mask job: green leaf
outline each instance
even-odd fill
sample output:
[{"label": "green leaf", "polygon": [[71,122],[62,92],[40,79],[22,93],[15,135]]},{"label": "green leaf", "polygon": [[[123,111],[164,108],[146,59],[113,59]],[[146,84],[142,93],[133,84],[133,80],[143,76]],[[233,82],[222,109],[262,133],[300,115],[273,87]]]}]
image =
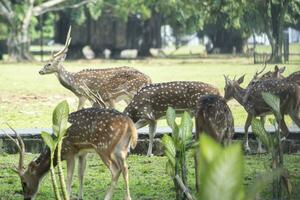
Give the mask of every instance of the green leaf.
[{"label": "green leaf", "polygon": [[199,146],[201,154],[202,159],[206,160],[207,162],[211,162],[221,151],[222,149],[220,144],[219,144],[213,139],[209,136],[207,134],[203,133],[204,134],[200,134],[200,139]]},{"label": "green leaf", "polygon": [[[207,166],[206,171],[201,177],[200,194],[200,199],[211,200],[219,199],[226,200],[235,200],[244,199],[243,176],[244,165],[243,160],[243,156],[240,144],[235,144],[228,147],[214,156],[214,157]],[[213,152],[212,146],[207,147]],[[214,141],[210,141],[211,144]],[[200,141],[201,144],[201,138]]]},{"label": "green leaf", "polygon": [[50,149],[52,153],[55,149],[55,142],[49,133],[48,133],[44,131],[42,131],[41,134],[41,136],[46,144]]},{"label": "green leaf", "polygon": [[193,122],[191,117],[188,112],[185,111],[183,115],[181,120],[181,124],[179,126],[179,132],[178,137],[181,142],[185,145],[190,142],[190,141],[192,138],[192,134]]},{"label": "green leaf", "polygon": [[275,114],[276,118],[280,121],[282,118],[280,111],[280,99],[276,96],[270,93],[264,92],[262,92],[262,96],[264,100],[272,109]]},{"label": "green leaf", "polygon": [[271,140],[271,135],[267,133],[261,121],[255,118],[253,118],[251,124],[253,132],[259,139],[261,141],[263,145],[267,147],[268,152],[270,152],[273,147],[274,144],[272,138]]},{"label": "green leaf", "polygon": [[162,143],[165,149],[164,148],[165,152],[165,153],[168,158],[171,162],[171,163],[175,165],[175,157],[176,151],[174,143],[172,137],[171,137],[168,135],[164,135],[162,139]]},{"label": "green leaf", "polygon": [[174,131],[177,127],[176,120],[175,122],[176,118],[176,114],[175,110],[171,107],[168,107],[166,114],[166,118],[168,126],[171,127],[172,130]]},{"label": "green leaf", "polygon": [[[69,106],[67,102],[68,101],[63,101],[57,105],[53,112],[53,116],[52,118],[55,135],[56,133],[59,138],[63,137],[63,134],[61,134],[66,132],[62,131],[68,128],[68,120],[69,110]],[[58,132],[57,130],[58,128]]]},{"label": "green leaf", "polygon": [[167,161],[166,166],[166,170],[167,174],[168,174],[172,177],[176,176],[175,175],[175,169],[173,164],[169,161]]}]

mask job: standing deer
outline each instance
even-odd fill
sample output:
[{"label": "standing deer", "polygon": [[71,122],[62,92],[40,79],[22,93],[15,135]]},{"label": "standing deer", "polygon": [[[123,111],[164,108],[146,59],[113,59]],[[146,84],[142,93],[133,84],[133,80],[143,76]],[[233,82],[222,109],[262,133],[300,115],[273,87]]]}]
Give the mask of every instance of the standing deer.
[{"label": "standing deer", "polygon": [[[245,149],[249,151],[248,136],[248,129],[251,123],[253,117],[262,116],[272,113],[271,108],[266,104],[261,95],[262,92],[268,92],[274,94],[280,98],[280,108],[282,116],[285,114],[289,114],[295,123],[300,127],[300,88],[296,84],[286,80],[287,79],[268,79],[260,81],[258,84],[254,84],[250,90],[244,89],[239,85],[244,82],[244,75],[237,80],[231,80],[225,76],[225,94],[224,96],[226,100],[235,99],[244,107],[248,114],[247,119],[245,125]],[[278,124],[281,124],[281,129],[286,137],[289,132],[283,117],[281,122]],[[247,101],[244,101],[246,95],[248,95]]]},{"label": "standing deer", "polygon": [[66,88],[73,92],[79,99],[78,110],[83,108],[84,104],[87,99],[93,104],[95,103],[91,97],[92,95],[97,93],[101,96],[102,100],[102,106],[114,108],[117,101],[124,100],[128,104],[133,97],[136,92],[143,86],[151,83],[151,79],[146,75],[132,68],[128,67],[123,67],[103,69],[88,69],[75,73],[69,72],[63,67],[62,62],[65,60],[71,40],[70,33],[71,35],[71,28],[70,26],[67,36],[64,48],[58,52],[54,54],[52,54],[52,58],[39,72],[41,75],[54,73],[58,78],[59,82]]},{"label": "standing deer", "polygon": [[[197,101],[196,108],[194,112],[195,113],[196,133],[196,140],[200,139],[200,134],[204,132],[208,134],[217,141],[225,145],[230,143],[234,133],[234,120],[231,111],[224,98],[220,96],[210,94],[212,95],[205,95],[200,97]],[[198,171],[199,162],[198,157],[199,159],[199,150],[197,150],[195,156],[196,184],[196,188],[198,192],[200,188],[200,179]]]},{"label": "standing deer", "polygon": [[[75,164],[75,156],[79,156],[79,199],[83,199],[83,179],[86,166],[86,156],[88,152],[95,151],[100,157],[104,163],[109,168],[112,177],[112,181],[104,199],[108,200],[112,199],[113,191],[116,186],[120,173],[122,172],[125,182],[126,191],[125,200],[131,200],[129,189],[128,174],[128,167],[126,163],[126,158],[129,145],[133,148],[136,146],[137,140],[137,131],[134,124],[130,118],[119,112],[114,110],[97,108],[88,108],[69,114],[69,121],[71,124],[67,131],[66,136],[63,140],[62,151],[62,160],[67,160],[67,190],[69,195],[71,195],[71,188],[72,180]],[[49,148],[42,152],[36,160],[31,161],[26,170],[24,171],[24,156],[25,151],[23,142],[19,135],[16,133],[17,139],[12,139],[17,145],[20,154],[18,170],[17,171],[20,177],[23,190],[24,199],[34,199],[39,189],[40,182],[50,169],[50,152]],[[57,164],[56,157],[53,165]]]},{"label": "standing deer", "polygon": [[193,81],[179,81],[177,82],[171,82],[152,84],[146,86],[141,89],[134,97],[130,104],[125,108],[124,113],[128,115],[133,121],[138,129],[145,126],[149,124],[149,144],[147,154],[148,156],[152,155],[152,150],[153,142],[156,130],[157,120],[164,116],[165,116],[167,109],[169,106],[173,108],[178,112],[184,111],[185,110],[194,111],[196,102],[199,96],[209,94],[219,94],[218,89],[211,85],[205,83]]}]

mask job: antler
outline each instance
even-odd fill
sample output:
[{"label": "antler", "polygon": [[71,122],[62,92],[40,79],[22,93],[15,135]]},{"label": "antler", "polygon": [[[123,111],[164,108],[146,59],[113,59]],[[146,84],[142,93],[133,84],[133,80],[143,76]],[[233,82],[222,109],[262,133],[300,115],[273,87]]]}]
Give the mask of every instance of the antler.
[{"label": "antler", "polygon": [[264,63],[264,66],[262,70],[258,72],[257,70],[254,76],[253,75],[253,80],[257,79],[260,74],[265,70],[267,65],[266,64],[266,60]]},{"label": "antler", "polygon": [[70,25],[68,32],[65,44],[63,49],[53,55],[53,57],[56,57],[67,52],[68,50],[68,46],[70,45],[71,41],[71,36],[70,38],[71,31],[71,27]]},{"label": "antler", "polygon": [[87,86],[85,82],[83,82],[83,84],[82,88],[88,97],[92,99],[94,101],[99,105],[101,105],[104,109],[106,106],[102,98],[98,92],[96,94]]},{"label": "antler", "polygon": [[18,149],[20,156],[19,160],[19,164],[17,168],[16,166],[16,169],[12,169],[21,176],[24,172],[24,160],[25,150],[25,146],[23,141],[18,133],[7,123],[5,123],[15,134],[16,139],[15,139],[4,131],[2,130],[6,135],[9,138],[15,143]]}]

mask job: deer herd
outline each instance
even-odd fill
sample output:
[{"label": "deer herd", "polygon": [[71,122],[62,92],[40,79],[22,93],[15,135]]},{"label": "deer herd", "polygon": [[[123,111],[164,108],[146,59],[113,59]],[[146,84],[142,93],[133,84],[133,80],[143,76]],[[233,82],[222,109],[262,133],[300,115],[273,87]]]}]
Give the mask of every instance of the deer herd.
[{"label": "deer herd", "polygon": [[[240,86],[244,80],[244,76],[237,79],[231,79],[225,75],[225,91],[224,98],[220,96],[219,90],[212,85],[206,83],[194,81],[179,81],[160,83],[151,83],[150,77],[131,67],[125,67],[85,70],[75,73],[68,72],[62,64],[66,57],[71,40],[71,29],[69,29],[65,45],[62,50],[52,55],[52,59],[38,72],[42,75],[54,73],[62,85],[74,93],[79,98],[78,111],[69,115],[69,121],[71,125],[68,129],[67,134],[63,141],[62,152],[62,159],[67,161],[67,191],[71,197],[71,188],[76,156],[79,160],[78,174],[79,180],[79,189],[78,198],[83,200],[83,180],[86,164],[86,155],[92,150],[98,154],[111,173],[111,184],[105,195],[105,200],[112,199],[113,192],[121,172],[124,178],[126,190],[125,199],[130,200],[128,177],[128,167],[126,163],[126,159],[129,147],[134,148],[137,143],[137,129],[149,125],[149,143],[147,155],[152,156],[153,141],[156,130],[157,120],[165,116],[168,106],[173,107],[177,112],[188,111],[195,117],[196,127],[195,138],[198,138],[200,133],[205,132],[209,134],[219,142],[225,144],[229,144],[234,133],[234,125],[232,113],[226,102],[234,97],[244,108],[248,114],[245,126],[245,150],[249,152],[248,131],[252,118],[260,117],[263,122],[266,115],[271,114],[271,108],[264,102],[261,92],[269,92],[280,97],[280,109],[282,116],[288,114],[298,127],[300,127],[300,71],[294,73],[285,78],[282,74],[285,68],[279,68],[275,65],[275,70],[262,74],[265,68],[261,72],[257,72],[246,88]],[[50,153],[49,149],[44,150],[37,159],[30,162],[25,171],[24,164],[24,155],[25,151],[24,144],[19,135],[16,133],[16,139],[11,138],[17,146],[20,154],[18,170],[23,190],[24,199],[34,199],[36,195],[41,181],[50,168]],[[115,110],[115,104],[119,101],[124,101],[128,104],[123,113]],[[283,117],[280,125],[285,137],[290,133]],[[83,109],[86,99],[91,102],[92,108]]]}]

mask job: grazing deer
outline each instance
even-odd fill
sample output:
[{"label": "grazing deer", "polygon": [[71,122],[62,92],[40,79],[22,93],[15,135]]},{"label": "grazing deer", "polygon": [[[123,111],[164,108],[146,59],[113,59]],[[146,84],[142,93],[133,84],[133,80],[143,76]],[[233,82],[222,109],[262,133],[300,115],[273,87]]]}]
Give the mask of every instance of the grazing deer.
[{"label": "grazing deer", "polygon": [[[204,132],[208,134],[212,137],[217,141],[227,146],[231,141],[232,137],[234,133],[234,120],[231,111],[224,98],[220,96],[210,94],[212,95],[205,95],[200,97],[197,101],[195,113],[196,133],[196,140],[200,139],[200,134]],[[199,156],[195,155],[196,184],[196,188],[198,192],[200,188],[200,184],[199,182],[200,178],[198,177],[199,173],[198,174],[199,159],[198,161]],[[195,154],[199,154],[198,149]]]},{"label": "grazing deer", "polygon": [[234,122],[233,117],[231,111],[224,98],[220,96],[211,94],[209,95],[205,95],[200,97],[196,105],[196,110],[194,111],[195,115],[196,133],[196,138],[199,138],[199,134],[203,132],[207,133],[217,141],[225,145],[229,144],[231,140],[234,133]]},{"label": "grazing deer", "polygon": [[[237,80],[231,80],[225,76],[225,93],[224,98],[227,100],[234,98],[242,105],[248,114],[247,119],[245,125],[245,149],[250,150],[248,142],[248,129],[251,123],[253,117],[262,116],[272,113],[271,109],[265,102],[262,97],[261,92],[267,92],[272,93],[280,98],[280,107],[281,113],[284,117],[284,114],[289,114],[295,123],[300,127],[300,88],[294,83],[287,81],[284,79],[268,79],[260,81],[259,84],[254,84],[251,89],[248,90],[241,87],[240,85],[244,80],[244,75]],[[283,117],[280,123],[282,127],[280,127],[286,137],[289,132]],[[244,101],[245,95],[248,95],[248,98],[246,102]]]},{"label": "grazing deer", "polygon": [[102,106],[114,108],[117,101],[124,100],[128,104],[133,97],[136,92],[143,86],[147,84],[151,83],[151,79],[146,75],[132,68],[128,67],[123,67],[103,69],[88,69],[75,73],[69,72],[63,67],[62,62],[65,60],[71,40],[70,33],[71,35],[71,29],[70,27],[66,40],[65,45],[62,50],[52,55],[52,59],[38,72],[42,75],[55,73],[58,78],[59,82],[66,88],[73,92],[79,99],[78,110],[83,108],[84,104],[87,99],[93,104],[95,103],[91,97],[95,94],[99,93],[103,101]]},{"label": "grazing deer", "polygon": [[155,136],[157,120],[162,117],[165,116],[167,109],[169,106],[173,108],[178,112],[186,110],[193,111],[195,107],[196,101],[199,96],[209,94],[219,94],[218,89],[211,85],[205,83],[193,81],[179,81],[177,82],[171,82],[152,84],[146,86],[141,89],[134,97],[130,104],[125,108],[124,113],[128,115],[133,121],[138,129],[145,126],[149,124],[149,145],[147,154],[148,156],[152,155],[152,149],[154,137]]},{"label": "grazing deer", "polygon": [[[136,146],[137,140],[137,131],[134,124],[130,118],[119,112],[114,110],[97,108],[88,108],[69,114],[69,121],[71,124],[67,131],[66,136],[63,140],[62,151],[62,160],[67,160],[67,190],[69,195],[71,195],[71,188],[72,180],[75,164],[75,156],[79,156],[79,199],[83,199],[83,180],[86,163],[85,165],[86,154],[92,150],[96,152],[111,172],[112,180],[111,184],[106,194],[104,199],[108,200],[112,199],[113,191],[116,186],[120,173],[122,172],[125,182],[126,192],[125,199],[130,200],[128,177],[128,167],[125,160],[126,158],[129,145],[133,148]],[[24,144],[19,135],[16,133],[17,139],[13,139],[19,150],[20,156],[19,160],[18,173],[20,177],[23,190],[24,199],[32,199],[36,196],[41,181],[50,169],[50,152],[49,148],[42,152],[36,160],[31,161],[26,170],[24,172],[24,152],[25,154]],[[53,165],[57,164],[56,157]]]}]

